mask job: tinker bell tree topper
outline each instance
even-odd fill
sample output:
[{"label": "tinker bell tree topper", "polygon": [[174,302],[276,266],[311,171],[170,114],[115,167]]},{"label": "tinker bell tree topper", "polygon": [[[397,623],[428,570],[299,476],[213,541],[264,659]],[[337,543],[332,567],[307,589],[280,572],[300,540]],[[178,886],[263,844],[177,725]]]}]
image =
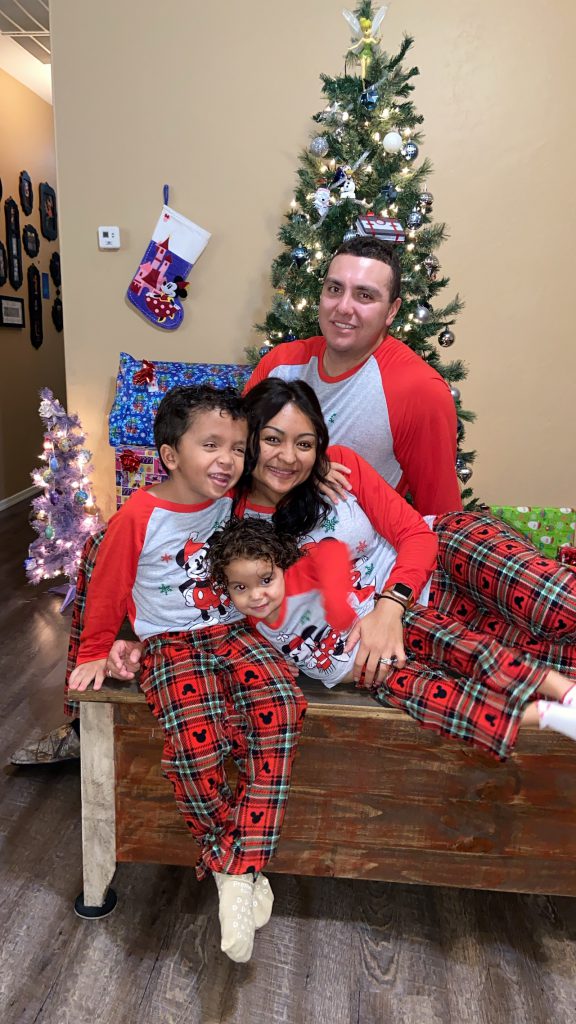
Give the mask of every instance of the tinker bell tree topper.
[{"label": "tinker bell tree topper", "polygon": [[361,79],[366,80],[366,74],[372,58],[372,47],[379,42],[378,32],[388,9],[389,3],[379,8],[371,23],[370,18],[358,17],[347,9],[342,10],[343,15],[352,29],[354,36],[358,41],[349,48],[348,53],[352,53],[360,59]]}]

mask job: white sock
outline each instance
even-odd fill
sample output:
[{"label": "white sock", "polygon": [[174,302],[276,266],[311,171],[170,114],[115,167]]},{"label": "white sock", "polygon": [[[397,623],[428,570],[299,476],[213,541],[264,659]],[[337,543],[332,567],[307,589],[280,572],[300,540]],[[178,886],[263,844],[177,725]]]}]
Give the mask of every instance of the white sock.
[{"label": "white sock", "polygon": [[561,703],[565,706],[576,706],[576,684],[570,688],[564,696]]},{"label": "white sock", "polygon": [[253,912],[256,929],[262,928],[270,919],[274,900],[274,896],[268,879],[260,872],[256,877],[253,889]]},{"label": "white sock", "polygon": [[219,895],[219,916],[221,928],[221,948],[233,961],[243,963],[248,961],[252,954],[255,931],[255,923],[253,909],[254,877],[251,873],[235,875],[213,872]]},{"label": "white sock", "polygon": [[540,729],[549,728],[576,740],[576,706],[567,706],[562,703],[543,700],[537,702]]}]

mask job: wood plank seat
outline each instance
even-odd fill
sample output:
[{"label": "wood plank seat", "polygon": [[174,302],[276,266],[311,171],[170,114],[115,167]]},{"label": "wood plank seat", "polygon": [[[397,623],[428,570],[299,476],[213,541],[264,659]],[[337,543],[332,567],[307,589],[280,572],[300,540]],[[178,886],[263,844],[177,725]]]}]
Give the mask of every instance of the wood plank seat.
[{"label": "wood plank seat", "polygon": [[[397,711],[380,708],[366,694],[344,685],[328,692],[317,682],[302,683],[310,704],[295,764],[280,848],[270,866],[273,872],[358,878],[526,892],[576,895],[576,744],[554,732],[523,729],[514,755],[504,765],[466,746],[436,736]],[[118,861],[193,865],[198,850],[177,812],[170,785],[161,775],[162,732],[135,684],[110,683],[99,690],[77,694],[81,702],[84,905],[102,908]]]}]

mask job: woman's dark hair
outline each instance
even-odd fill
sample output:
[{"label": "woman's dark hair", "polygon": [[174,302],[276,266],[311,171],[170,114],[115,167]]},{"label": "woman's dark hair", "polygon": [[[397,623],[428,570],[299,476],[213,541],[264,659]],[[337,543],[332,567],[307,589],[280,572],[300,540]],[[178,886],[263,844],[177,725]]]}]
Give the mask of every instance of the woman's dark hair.
[{"label": "woman's dark hair", "polygon": [[179,442],[190,426],[194,418],[200,413],[216,410],[229,416],[234,420],[246,419],[241,395],[232,387],[216,388],[211,385],[204,384],[191,386],[177,386],[168,391],[161,400],[154,421],[154,439],[163,468],[168,472],[160,454],[160,447],[165,444],[178,450]]},{"label": "woman's dark hair", "polygon": [[234,559],[262,560],[281,569],[285,570],[299,559],[302,554],[294,537],[279,534],[271,521],[249,517],[242,519],[233,519],[218,533],[211,538],[207,558],[209,574],[213,582],[227,590],[227,568]]},{"label": "woman's dark hair", "polygon": [[328,471],[329,464],[326,454],[329,441],[328,431],[317,396],[311,387],[303,380],[285,381],[275,378],[268,378],[252,388],[244,398],[244,408],[247,416],[249,432],[244,472],[237,486],[237,497],[235,505],[249,493],[252,482],[252,475],[260,456],[260,432],[288,404],[293,404],[310,420],[317,438],[316,458],[309,477],[280,500],[272,519],[279,533],[297,537],[309,532],[328,515],[332,507],[317,488],[323,482]]}]

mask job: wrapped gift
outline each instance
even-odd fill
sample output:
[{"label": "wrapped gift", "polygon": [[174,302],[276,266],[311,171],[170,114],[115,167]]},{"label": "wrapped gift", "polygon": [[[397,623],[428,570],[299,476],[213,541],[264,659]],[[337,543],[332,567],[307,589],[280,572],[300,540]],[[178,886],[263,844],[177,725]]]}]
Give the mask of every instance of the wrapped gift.
[{"label": "wrapped gift", "polygon": [[501,519],[516,530],[528,537],[533,544],[541,551],[551,557],[558,557],[560,546],[572,543],[576,526],[576,510],[566,507],[558,508],[534,506],[491,506],[490,510],[492,514]]},{"label": "wrapped gift", "polygon": [[403,243],[405,240],[405,233],[404,229],[399,221],[389,218],[376,215],[372,213],[367,213],[356,220],[356,230],[359,235],[366,236],[371,236],[380,238],[391,243]]},{"label": "wrapped gift", "polygon": [[251,372],[251,368],[247,366],[175,362],[160,360],[137,359],[126,353],[121,353],[114,401],[109,418],[109,442],[112,447],[127,446],[131,447],[138,446],[150,447],[154,444],[153,425],[156,410],[164,394],[174,386],[185,386],[201,384],[211,384],[216,387],[232,386],[241,391]]},{"label": "wrapped gift", "polygon": [[134,446],[130,448],[124,447],[116,449],[116,507],[120,508],[130,495],[142,487],[149,487],[166,479],[166,474],[162,466],[156,449],[143,446]]},{"label": "wrapped gift", "polygon": [[576,547],[568,544],[561,546],[558,552],[558,560],[564,564],[567,565],[576,570]]}]

